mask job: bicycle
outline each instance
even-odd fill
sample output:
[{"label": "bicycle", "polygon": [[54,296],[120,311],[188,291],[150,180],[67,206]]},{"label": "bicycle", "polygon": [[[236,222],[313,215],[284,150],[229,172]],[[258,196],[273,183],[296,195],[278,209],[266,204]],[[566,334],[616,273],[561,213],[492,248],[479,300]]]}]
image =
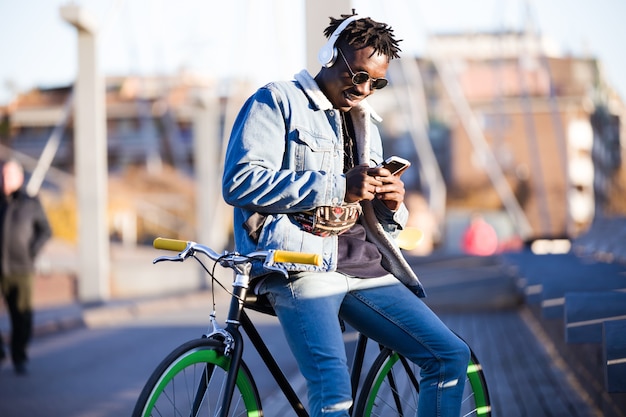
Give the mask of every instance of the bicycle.
[{"label": "bicycle", "polygon": [[[243,329],[297,416],[308,417],[308,412],[256,329],[245,309],[249,309],[268,314],[275,315],[267,300],[249,290],[251,265],[254,260],[261,260],[266,271],[287,274],[281,263],[319,264],[320,255],[269,250],[243,255],[233,251],[219,254],[208,247],[194,242],[157,238],[153,247],[180,252],[175,256],[159,256],[152,263],[167,261],[181,262],[193,256],[211,277],[213,283],[217,282],[214,272],[217,264],[234,271],[229,311],[224,329],[217,324],[214,294],[209,331],[201,337],[187,342],[172,351],[155,369],[139,395],[132,417],[163,416],[238,416],[263,417],[262,402],[253,376],[243,359],[243,337],[239,328]],[[359,334],[354,355],[351,376],[353,397],[356,401],[351,411],[351,416],[412,416],[416,414],[419,391],[419,368],[397,353],[383,346],[361,383],[365,368],[364,361],[368,338]],[[461,416],[492,416],[486,381],[480,364],[473,352],[468,367],[466,385]],[[214,261],[213,270],[209,270],[197,254],[202,254]]]}]

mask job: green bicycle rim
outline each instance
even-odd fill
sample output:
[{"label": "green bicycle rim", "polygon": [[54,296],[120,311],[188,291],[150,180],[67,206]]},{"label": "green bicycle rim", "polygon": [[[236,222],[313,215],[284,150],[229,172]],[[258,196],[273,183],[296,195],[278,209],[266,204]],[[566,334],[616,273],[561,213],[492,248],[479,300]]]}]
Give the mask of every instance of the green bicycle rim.
[{"label": "green bicycle rim", "polygon": [[[399,355],[394,353],[395,354],[390,355],[379,373],[377,378],[372,387],[371,393],[378,393],[383,382],[390,370],[399,359]],[[364,415],[368,416],[371,415],[372,410],[377,395],[370,395],[366,406]]]},{"label": "green bicycle rim", "polygon": [[[489,415],[491,411],[491,407],[487,402],[487,395],[484,389],[480,373],[482,370],[480,364],[476,364],[472,359],[468,366],[467,375],[473,392],[476,409],[476,414],[479,416]],[[371,393],[378,393],[386,377],[392,368],[399,359],[399,355],[396,353],[390,355],[384,366],[381,369],[372,387]],[[376,397],[376,395],[371,395],[368,400],[365,410],[365,415],[371,415]]]},{"label": "green bicycle rim", "polygon": [[487,394],[485,390],[481,376],[482,368],[479,363],[475,363],[472,358],[468,366],[467,375],[474,394],[474,400],[476,408],[476,412],[478,416],[490,415],[491,407],[487,400]]},{"label": "green bicycle rim", "polygon": [[[169,366],[155,385],[143,411],[142,416],[147,417],[151,416],[152,411],[156,402],[169,382],[182,370],[191,365],[202,363],[208,363],[213,364],[227,371],[230,366],[230,359],[220,354],[215,349],[206,349],[196,348],[188,351]],[[256,404],[254,390],[250,381],[244,372],[239,371],[237,377],[236,384],[240,391],[246,408],[248,417],[261,417],[262,413]]]}]

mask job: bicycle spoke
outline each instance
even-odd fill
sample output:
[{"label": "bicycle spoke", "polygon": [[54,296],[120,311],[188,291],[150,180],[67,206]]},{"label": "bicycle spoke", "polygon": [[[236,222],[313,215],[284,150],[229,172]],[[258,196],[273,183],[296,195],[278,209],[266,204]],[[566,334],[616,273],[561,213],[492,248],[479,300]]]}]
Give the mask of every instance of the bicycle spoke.
[{"label": "bicycle spoke", "polygon": [[398,392],[393,371],[389,373],[388,378],[388,382],[396,408],[400,417],[403,417],[401,401]]},{"label": "bicycle spoke", "polygon": [[[192,403],[192,410],[191,417],[197,416],[198,411],[201,407],[204,401],[208,386],[208,376],[210,372],[208,363],[203,369],[201,377],[199,381],[197,390]],[[191,390],[187,390],[187,392],[191,392]],[[195,372],[195,366],[194,368],[194,374]]]}]

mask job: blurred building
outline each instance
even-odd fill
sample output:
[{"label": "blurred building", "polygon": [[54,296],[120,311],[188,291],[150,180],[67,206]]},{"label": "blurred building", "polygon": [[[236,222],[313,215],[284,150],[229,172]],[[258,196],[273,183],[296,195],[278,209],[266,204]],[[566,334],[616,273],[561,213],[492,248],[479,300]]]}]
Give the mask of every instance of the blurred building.
[{"label": "blurred building", "polygon": [[[170,236],[194,236],[195,228],[193,169],[193,116],[198,94],[213,87],[213,80],[184,74],[170,77],[107,77],[106,92],[109,181],[109,221],[112,239],[119,239],[124,235],[136,241],[150,241],[153,236],[163,234]],[[76,238],[74,182],[72,178],[74,159],[72,107],[72,86],[35,89],[18,96],[5,109],[0,109],[1,119],[0,141],[2,154],[14,153],[22,160],[28,173],[32,171],[45,148],[50,147],[56,134],[58,140],[53,147],[54,157],[42,189],[42,198],[51,217],[55,235],[72,241]]]},{"label": "blurred building", "polygon": [[[179,77],[108,77],[106,82],[107,125],[109,165],[111,171],[115,172],[127,165],[169,163],[189,172],[192,152],[192,113],[194,94],[197,90],[210,84],[208,80],[183,75]],[[1,143],[34,158],[38,158],[51,135],[54,128],[62,119],[67,103],[71,98],[71,86],[37,89],[18,95],[5,111],[6,128]],[[71,119],[65,123],[63,137],[54,160],[55,167],[71,172],[73,164],[72,124]]]},{"label": "blurred building", "polygon": [[[544,38],[521,32],[470,34],[447,34],[432,36],[428,43],[428,55],[417,60],[422,84],[430,141],[447,188],[447,208],[468,211],[506,211],[506,193],[498,192],[494,178],[500,178],[510,191],[530,226],[527,238],[548,237],[574,237],[588,228],[595,216],[626,214],[626,203],[623,197],[626,177],[623,161],[625,149],[621,141],[625,131],[622,121],[626,113],[624,103],[604,79],[600,62],[592,57],[559,56]],[[391,105],[383,116],[389,118],[403,109]],[[391,133],[397,140],[407,133],[394,127]],[[397,145],[406,153],[406,138]],[[472,130],[471,126],[479,126],[479,134]],[[406,82],[406,70],[403,79],[391,81]]]},{"label": "blurred building", "polygon": [[[587,228],[596,214],[626,213],[626,203],[623,198],[626,174],[623,163],[624,103],[604,81],[600,63],[593,57],[560,56],[541,38],[519,32],[478,34],[447,34],[430,37],[427,55],[409,61],[419,69],[419,77],[408,77],[406,71],[394,71],[395,60],[390,67],[392,86],[375,95],[376,107],[386,120],[381,130],[389,145],[387,153],[398,153],[424,165],[429,162],[415,151],[409,129],[398,113],[416,111],[398,103],[397,95],[418,95],[423,98],[424,115],[408,114],[408,118],[420,116],[425,120],[429,143],[445,186],[446,209],[453,210],[506,212],[512,204],[519,207],[531,230],[525,238],[547,236],[575,236]],[[193,233],[193,112],[199,89],[214,89],[214,80],[182,74],[168,77],[107,77],[106,84],[108,151],[112,191],[112,236],[128,217],[114,213],[140,209],[145,215],[135,226],[141,242],[160,232],[159,227]],[[62,136],[47,180],[55,179],[55,172],[71,174],[73,162],[71,108],[67,104],[71,97],[71,87],[37,89],[21,94],[5,108],[0,109],[0,141],[3,146],[37,160],[55,130]],[[224,92],[219,109],[222,137],[229,132],[235,111],[251,89],[242,88],[239,98]],[[410,191],[426,194],[422,169],[412,169],[403,176]],[[507,206],[505,194],[493,183],[496,173],[510,191],[514,201]],[[71,190],[73,185],[61,179],[47,183],[48,188]],[[467,127],[479,125],[479,137]],[[143,203],[124,204],[130,197]]]}]

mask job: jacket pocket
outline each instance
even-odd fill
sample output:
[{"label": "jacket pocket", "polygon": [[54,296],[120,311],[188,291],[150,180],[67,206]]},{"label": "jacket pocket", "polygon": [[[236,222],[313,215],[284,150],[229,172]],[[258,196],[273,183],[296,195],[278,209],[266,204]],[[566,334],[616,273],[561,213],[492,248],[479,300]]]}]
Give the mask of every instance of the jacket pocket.
[{"label": "jacket pocket", "polygon": [[294,133],[294,137],[292,143],[293,147],[292,151],[296,165],[296,170],[301,171],[305,170],[328,171],[332,170],[332,165],[333,157],[336,152],[336,144],[333,138],[328,136],[312,132],[301,128],[297,128]]}]

